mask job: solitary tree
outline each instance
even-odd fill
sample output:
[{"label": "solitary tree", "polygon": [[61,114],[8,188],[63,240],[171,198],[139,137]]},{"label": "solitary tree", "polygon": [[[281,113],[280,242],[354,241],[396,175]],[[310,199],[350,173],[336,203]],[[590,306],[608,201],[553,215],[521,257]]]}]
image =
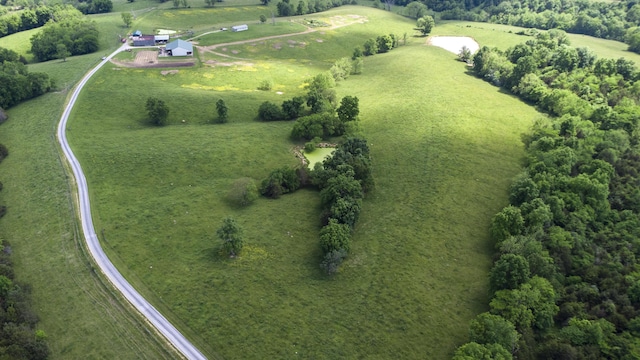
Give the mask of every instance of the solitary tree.
[{"label": "solitary tree", "polygon": [[66,46],[62,43],[58,43],[56,46],[56,57],[57,59],[61,59],[66,62],[66,58],[71,55]]},{"label": "solitary tree", "polygon": [[338,106],[337,112],[338,116],[342,122],[345,122],[357,120],[357,117],[359,113],[359,101],[358,97],[352,96],[346,96],[341,99],[341,104],[339,108]]},{"label": "solitary tree", "polygon": [[156,125],[161,126],[166,124],[169,112],[169,108],[164,101],[153,97],[147,99],[146,105],[146,109],[148,113],[148,116],[152,124]]},{"label": "solitary tree", "polygon": [[125,27],[129,28],[133,20],[133,15],[129,12],[122,12],[121,15],[123,21],[125,25]]},{"label": "solitary tree", "polygon": [[421,31],[423,35],[428,35],[431,31],[435,24],[434,18],[428,15],[422,17],[417,20],[417,29]]},{"label": "solitary tree", "polygon": [[243,241],[241,233],[241,228],[233,218],[228,217],[223,221],[223,225],[218,229],[216,233],[218,237],[223,243],[223,249],[228,253],[230,257],[235,257],[241,250],[243,246]]},{"label": "solitary tree", "polygon": [[216,107],[218,115],[218,122],[221,123],[226,123],[228,119],[228,108],[225,103],[223,99],[219,99],[216,103]]},{"label": "solitary tree", "polygon": [[260,16],[260,22],[264,24],[267,20],[267,17],[263,14],[261,15]]}]

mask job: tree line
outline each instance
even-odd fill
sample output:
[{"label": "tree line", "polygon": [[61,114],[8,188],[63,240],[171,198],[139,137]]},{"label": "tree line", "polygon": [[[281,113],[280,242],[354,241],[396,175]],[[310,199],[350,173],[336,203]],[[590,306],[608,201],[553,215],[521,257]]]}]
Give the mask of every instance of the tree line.
[{"label": "tree line", "polygon": [[7,109],[21,102],[41,95],[53,89],[54,85],[52,81],[46,73],[30,72],[21,60],[21,57],[15,52],[11,50],[0,48],[0,109]]},{"label": "tree line", "polygon": [[440,13],[440,18],[444,20],[464,20],[482,22],[488,22],[540,29],[560,29],[568,32],[615,40],[629,44],[629,50],[640,53],[640,4],[635,0],[623,0],[614,2],[554,0],[549,1],[533,0],[448,0],[444,1],[436,0],[409,1],[397,0],[397,4],[406,5],[405,14],[417,18],[419,14],[425,15],[434,11]]},{"label": "tree line", "polygon": [[15,14],[0,16],[0,37],[2,37],[19,32],[44,26],[48,21],[61,21],[71,18],[78,18],[83,14],[89,14],[110,12],[112,8],[111,0],[92,0],[85,2],[78,2],[76,7],[68,4],[62,5],[38,5],[22,10],[19,14]]},{"label": "tree line", "polygon": [[[345,5],[357,5],[357,0],[310,0],[307,2],[304,0],[299,0],[295,6],[290,0],[281,0],[276,4],[277,14],[280,17],[299,15],[311,14],[328,10],[332,8],[339,7]],[[267,5],[270,0],[261,0],[263,4]]]},{"label": "tree line", "polygon": [[511,185],[508,206],[493,217],[490,228],[496,251],[489,279],[491,296],[490,311],[479,315],[470,325],[469,342],[458,349],[454,358],[535,359],[629,359],[640,352],[640,275],[638,269],[640,254],[640,134],[637,129],[640,116],[640,74],[632,62],[624,59],[598,59],[588,48],[571,48],[564,31],[551,31],[504,51],[483,47],[473,58],[473,69],[477,75],[534,104],[554,117],[539,119],[525,137],[526,167]]}]

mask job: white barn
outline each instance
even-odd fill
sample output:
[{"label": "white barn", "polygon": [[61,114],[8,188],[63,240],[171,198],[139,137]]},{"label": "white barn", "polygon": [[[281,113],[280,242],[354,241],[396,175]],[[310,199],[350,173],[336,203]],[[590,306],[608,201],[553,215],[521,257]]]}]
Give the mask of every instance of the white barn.
[{"label": "white barn", "polygon": [[172,56],[193,56],[193,45],[185,40],[178,39],[168,44],[167,44],[165,49],[167,53],[168,53]]},{"label": "white barn", "polygon": [[240,25],[232,26],[231,29],[233,32],[236,32],[248,30],[248,25],[244,24],[243,25]]}]

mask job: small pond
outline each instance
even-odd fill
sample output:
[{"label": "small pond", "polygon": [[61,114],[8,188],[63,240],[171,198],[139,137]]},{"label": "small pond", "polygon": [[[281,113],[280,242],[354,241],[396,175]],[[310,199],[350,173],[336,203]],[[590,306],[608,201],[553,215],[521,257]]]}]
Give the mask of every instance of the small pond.
[{"label": "small pond", "polygon": [[308,161],[308,168],[313,169],[316,163],[324,161],[325,158],[329,157],[335,149],[330,147],[328,148],[317,148],[313,151],[309,153],[302,151],[303,154]]}]

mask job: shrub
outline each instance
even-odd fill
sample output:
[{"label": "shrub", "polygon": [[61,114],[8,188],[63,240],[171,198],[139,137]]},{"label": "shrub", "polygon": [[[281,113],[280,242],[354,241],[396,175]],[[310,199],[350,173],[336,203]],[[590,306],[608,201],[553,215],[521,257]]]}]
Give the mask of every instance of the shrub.
[{"label": "shrub", "polygon": [[296,191],[300,186],[300,180],[295,170],[287,166],[272,171],[267,178],[262,181],[260,189],[261,194],[267,197],[274,198],[278,198],[280,195]]},{"label": "shrub", "polygon": [[270,91],[271,90],[273,86],[273,82],[270,80],[266,79],[262,81],[258,87],[258,90],[266,91]]},{"label": "shrub", "polygon": [[327,274],[331,275],[335,274],[340,266],[347,255],[346,251],[342,249],[332,251],[326,254],[320,266]]},{"label": "shrub", "polygon": [[232,187],[229,192],[227,198],[233,203],[240,206],[246,206],[250,204],[258,198],[259,194],[258,189],[253,179],[247,177],[238,179],[233,183]]},{"label": "shrub", "polygon": [[284,115],[279,107],[275,104],[268,101],[264,101],[260,106],[258,112],[258,118],[263,121],[271,121],[282,120],[284,117]]},{"label": "shrub", "polygon": [[316,143],[312,141],[305,143],[304,150],[304,151],[308,153],[313,152],[316,148]]}]

